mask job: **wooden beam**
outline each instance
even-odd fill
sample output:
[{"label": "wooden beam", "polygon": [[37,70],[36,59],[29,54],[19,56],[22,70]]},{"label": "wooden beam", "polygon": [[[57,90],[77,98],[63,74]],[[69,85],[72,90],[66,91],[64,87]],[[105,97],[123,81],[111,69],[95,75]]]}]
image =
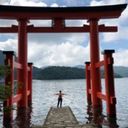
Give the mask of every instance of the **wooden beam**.
[{"label": "wooden beam", "polygon": [[[88,32],[90,31],[90,27],[87,25],[82,26],[84,27],[35,27],[32,25],[28,26],[27,27],[27,32],[30,33],[71,33],[69,32],[74,33],[78,33],[76,32],[80,33],[84,32]],[[18,31],[18,26],[13,25],[10,27],[0,27],[0,33],[17,33]],[[99,25],[99,32],[117,32],[117,26],[109,26]]]},{"label": "wooden beam", "polygon": [[71,19],[94,19],[92,18],[102,19],[117,18],[121,15],[122,11],[126,8],[127,4],[118,4],[120,5],[98,6],[94,6],[72,7],[32,7],[16,6],[12,6],[0,5],[0,18],[3,19],[38,19],[52,19],[56,18]]}]

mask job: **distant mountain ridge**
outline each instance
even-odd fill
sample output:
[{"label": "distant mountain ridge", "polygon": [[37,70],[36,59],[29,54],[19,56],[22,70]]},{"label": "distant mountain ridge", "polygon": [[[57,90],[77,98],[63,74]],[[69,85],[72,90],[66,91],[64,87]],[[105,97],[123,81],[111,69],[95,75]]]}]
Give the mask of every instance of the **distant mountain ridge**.
[{"label": "distant mountain ridge", "polygon": [[85,70],[83,69],[81,69],[73,67],[68,67],[60,66],[62,67],[58,66],[49,66],[51,67],[47,67],[43,69],[42,68],[40,69],[36,67],[33,68],[33,78],[38,79],[46,80],[59,79],[81,79],[85,78]]},{"label": "distant mountain ridge", "polygon": [[[123,77],[128,77],[128,67],[122,66],[114,66],[114,73],[118,74]],[[85,66],[83,65],[77,65],[75,66],[74,67],[85,69]],[[103,66],[101,69],[103,70]]]},{"label": "distant mountain ridge", "polygon": [[[41,69],[36,67],[33,68],[33,78],[38,79],[46,80],[59,79],[85,79],[86,75],[85,77],[85,68],[76,67],[72,67],[56,66],[50,66],[42,69],[41,67]],[[119,78],[123,77],[118,73],[114,73],[114,77]],[[102,68],[101,72],[101,76],[103,79],[104,75],[104,71]]]},{"label": "distant mountain ridge", "polygon": [[123,77],[128,77],[128,67],[120,66],[115,66],[114,68],[114,72],[117,73]]},{"label": "distant mountain ridge", "polygon": [[[33,79],[48,79],[46,80],[55,79],[81,79],[85,78],[85,66],[83,65],[78,65],[73,67],[59,66],[55,66],[43,67],[39,68],[37,67],[33,67]],[[128,77],[128,67],[119,66],[115,66],[114,69],[114,76],[119,78],[122,77]],[[0,49],[0,65],[3,65],[4,61],[4,56],[2,51]],[[104,71],[102,67],[101,72],[101,77],[104,77]]]}]

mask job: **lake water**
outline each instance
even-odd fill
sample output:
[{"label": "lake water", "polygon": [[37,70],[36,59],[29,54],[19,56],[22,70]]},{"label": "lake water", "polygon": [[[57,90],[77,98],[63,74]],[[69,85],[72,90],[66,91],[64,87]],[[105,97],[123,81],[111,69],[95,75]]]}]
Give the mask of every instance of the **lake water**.
[{"label": "lake water", "polygon": [[[57,96],[53,94],[59,92],[57,91],[62,90],[62,92],[66,94],[65,96],[64,94],[63,106],[70,106],[72,109],[77,119],[80,123],[86,123],[87,121],[87,111],[86,92],[86,86],[85,81],[84,79],[81,79],[77,80],[33,80],[33,100],[32,107],[31,120],[30,118],[31,125],[42,125],[51,106],[56,107],[57,103]],[[117,102],[117,122],[120,128],[128,128],[128,78],[121,78],[119,79],[115,79],[115,86]],[[2,128],[2,116],[1,117],[0,115],[0,119],[1,126]],[[103,86],[104,84],[104,79],[102,80],[102,84]],[[104,105],[104,115],[105,113],[105,103]],[[103,91],[104,90],[104,86],[103,87]],[[2,114],[1,112],[0,114],[1,116]]]}]

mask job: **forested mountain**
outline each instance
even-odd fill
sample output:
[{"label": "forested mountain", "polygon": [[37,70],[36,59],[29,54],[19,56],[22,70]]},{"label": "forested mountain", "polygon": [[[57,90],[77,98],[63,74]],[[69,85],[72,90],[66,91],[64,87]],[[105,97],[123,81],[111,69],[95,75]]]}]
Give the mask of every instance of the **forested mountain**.
[{"label": "forested mountain", "polygon": [[114,68],[114,72],[117,73],[123,77],[128,77],[128,67],[119,66],[115,66]]},{"label": "forested mountain", "polygon": [[38,79],[46,79],[44,80],[53,79],[80,79],[85,78],[85,73],[84,69],[75,68],[71,67],[65,67],[55,66],[51,66],[43,69],[41,69],[34,67],[33,74],[33,78]]},{"label": "forested mountain", "polygon": [[[81,68],[71,67],[65,67],[61,66],[63,67],[57,66],[51,66],[43,69],[41,69],[34,67],[33,72],[33,78],[36,79],[48,80],[51,79],[51,80],[54,79],[84,79],[86,77],[85,74],[85,69]],[[115,72],[114,76],[119,78],[122,77],[122,76],[116,73]],[[101,76],[103,79],[104,75],[104,71],[102,68],[101,72]]]}]

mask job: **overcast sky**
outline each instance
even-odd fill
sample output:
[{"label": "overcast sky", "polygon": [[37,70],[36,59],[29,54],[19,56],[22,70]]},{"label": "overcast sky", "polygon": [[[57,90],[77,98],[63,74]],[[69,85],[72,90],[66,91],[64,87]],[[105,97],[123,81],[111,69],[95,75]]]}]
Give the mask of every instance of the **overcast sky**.
[{"label": "overcast sky", "polygon": [[[37,34],[28,34],[28,61],[34,63],[34,65],[40,67],[52,65],[67,66],[83,65],[85,61],[89,61],[90,59],[89,55],[90,51],[89,44],[89,34],[87,33],[80,33],[82,34],[75,33],[71,33],[65,34],[59,33],[49,34],[43,33]],[[117,25],[118,27],[118,32],[114,33],[100,33],[99,37],[100,39],[100,52],[104,50],[105,49],[115,49],[116,53],[114,54],[115,64],[115,65],[122,66],[128,66],[128,7],[127,7],[119,19],[105,20],[101,20],[98,24],[105,23],[105,25]],[[93,6],[102,5],[121,4],[128,3],[128,0],[0,0],[0,4],[6,5],[33,6],[46,6],[44,7],[50,6],[54,7],[63,6]],[[17,54],[17,34],[0,34],[0,50],[14,50]],[[51,21],[30,21],[32,25],[32,23],[38,26],[46,26],[50,25]],[[17,21],[7,20],[0,20],[0,26],[9,26],[12,24],[17,24]],[[66,21],[66,24],[70,26],[70,25],[79,26],[77,25],[82,25],[88,23],[85,21]]]}]

